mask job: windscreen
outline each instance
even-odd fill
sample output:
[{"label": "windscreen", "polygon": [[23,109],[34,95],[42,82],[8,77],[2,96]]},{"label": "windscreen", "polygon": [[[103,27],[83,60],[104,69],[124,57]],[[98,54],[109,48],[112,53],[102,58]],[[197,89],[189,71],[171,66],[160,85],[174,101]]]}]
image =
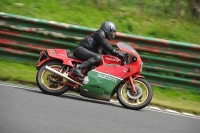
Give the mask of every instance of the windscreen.
[{"label": "windscreen", "polygon": [[132,53],[138,54],[136,50],[127,44],[123,42],[118,42],[117,45],[119,49],[123,51],[123,50],[128,51],[130,51]]}]

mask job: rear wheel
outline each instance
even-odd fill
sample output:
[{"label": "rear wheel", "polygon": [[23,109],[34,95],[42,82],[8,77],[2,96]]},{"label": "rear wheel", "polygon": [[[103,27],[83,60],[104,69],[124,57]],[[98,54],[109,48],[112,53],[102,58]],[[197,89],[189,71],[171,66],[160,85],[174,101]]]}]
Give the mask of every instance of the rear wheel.
[{"label": "rear wheel", "polygon": [[39,88],[43,93],[53,95],[57,95],[55,96],[61,95],[66,92],[70,89],[70,86],[63,84],[63,82],[67,82],[66,79],[63,78],[46,70],[45,71],[45,67],[46,65],[60,72],[63,66],[63,64],[58,62],[49,62],[44,65],[39,69],[36,77],[36,81]]},{"label": "rear wheel", "polygon": [[142,78],[138,78],[133,81],[136,91],[136,93],[133,92],[130,83],[128,82],[121,84],[122,85],[118,88],[117,95],[118,99],[122,106],[125,106],[123,107],[135,110],[141,109],[145,107],[150,103],[153,96],[153,92],[151,87],[150,84],[144,79]]}]

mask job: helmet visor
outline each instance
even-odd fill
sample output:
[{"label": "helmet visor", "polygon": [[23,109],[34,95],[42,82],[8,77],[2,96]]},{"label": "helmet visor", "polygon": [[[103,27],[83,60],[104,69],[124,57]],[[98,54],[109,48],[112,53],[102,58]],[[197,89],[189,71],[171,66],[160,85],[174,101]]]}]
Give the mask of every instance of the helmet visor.
[{"label": "helmet visor", "polygon": [[116,34],[116,31],[113,31],[112,33],[112,37],[115,38]]}]

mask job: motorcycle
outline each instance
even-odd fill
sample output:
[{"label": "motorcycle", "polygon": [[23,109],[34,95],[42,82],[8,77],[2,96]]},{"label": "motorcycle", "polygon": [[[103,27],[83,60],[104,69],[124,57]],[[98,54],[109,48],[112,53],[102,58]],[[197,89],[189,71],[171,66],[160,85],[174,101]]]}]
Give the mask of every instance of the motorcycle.
[{"label": "motorcycle", "polygon": [[78,67],[82,62],[82,61],[73,56],[69,49],[49,49],[40,52],[40,56],[36,64],[36,68],[38,71],[36,77],[36,82],[39,88],[43,93],[58,96],[63,94],[70,90],[76,91],[82,96],[95,99],[101,100],[110,101],[113,96],[117,93],[117,98],[121,105],[126,108],[130,109],[137,110],[141,109],[147,106],[151,101],[153,96],[153,92],[151,86],[140,73],[141,73],[143,64],[142,60],[136,50],[127,44],[122,42],[118,42],[117,45],[119,51],[125,53],[124,59],[120,59],[117,57],[109,55],[102,55],[102,60],[100,64],[84,70],[83,71],[84,78],[76,77],[71,74],[72,70]]}]

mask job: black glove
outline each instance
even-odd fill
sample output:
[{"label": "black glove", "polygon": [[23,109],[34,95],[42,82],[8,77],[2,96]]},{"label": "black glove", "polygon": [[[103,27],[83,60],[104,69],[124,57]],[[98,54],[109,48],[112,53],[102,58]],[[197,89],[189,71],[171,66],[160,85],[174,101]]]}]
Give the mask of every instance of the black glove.
[{"label": "black glove", "polygon": [[113,48],[113,53],[112,51],[113,55],[114,55],[121,59],[124,59],[125,55],[125,54],[114,49]]},{"label": "black glove", "polygon": [[117,51],[116,52],[116,56],[121,59],[124,59],[125,55],[124,53]]},{"label": "black glove", "polygon": [[118,57],[121,59],[124,59],[125,56],[124,53],[118,51],[117,56]]}]

